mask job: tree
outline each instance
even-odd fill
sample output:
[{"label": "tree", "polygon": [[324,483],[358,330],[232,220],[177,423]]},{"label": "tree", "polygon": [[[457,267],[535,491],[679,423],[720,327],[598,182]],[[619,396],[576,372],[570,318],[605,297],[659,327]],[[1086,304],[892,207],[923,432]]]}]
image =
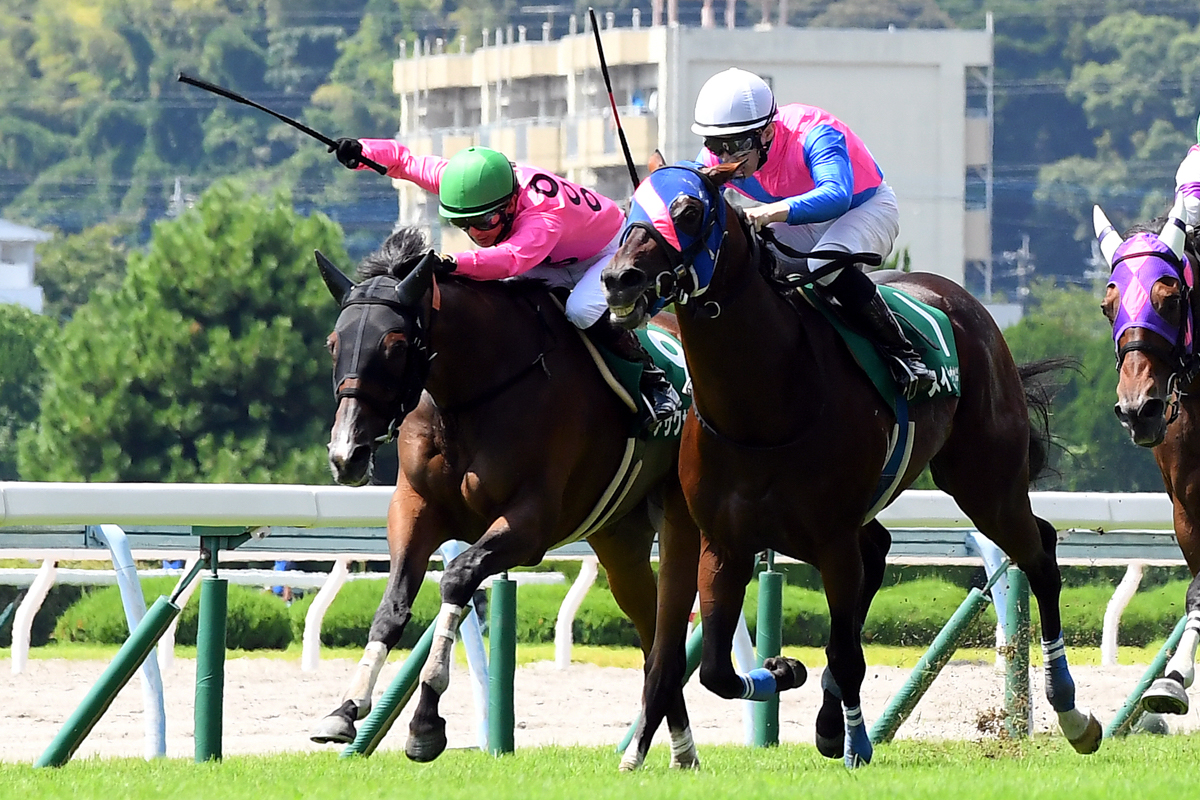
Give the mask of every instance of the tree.
[{"label": "tree", "polygon": [[64,322],[70,319],[78,308],[85,303],[92,292],[99,290],[113,291],[120,286],[129,252],[124,240],[131,232],[128,227],[110,223],[95,226],[75,235],[57,235],[51,240],[39,246],[37,281],[44,291],[45,303],[44,313],[50,318]]},{"label": "tree", "polygon": [[1062,375],[1064,385],[1055,399],[1050,429],[1063,448],[1052,457],[1052,464],[1062,477],[1045,483],[1069,491],[1163,491],[1162,479],[1150,450],[1133,445],[1113,414],[1117,382],[1111,329],[1099,309],[1099,301],[1089,290],[1057,287],[1051,281],[1038,281],[1031,289],[1033,307],[1018,324],[1005,330],[1006,339],[1017,363],[1057,356],[1072,356],[1080,361],[1080,370]]},{"label": "tree", "polygon": [[58,330],[51,319],[38,315],[19,305],[0,304],[0,403],[0,480],[15,480],[20,477],[17,467],[17,435],[33,423],[38,416],[38,394],[43,382],[43,370],[37,354],[37,347],[48,344]]},{"label": "tree", "polygon": [[320,482],[327,479],[324,445],[333,410],[328,381],[329,360],[323,345],[336,311],[312,261],[315,248],[336,259],[345,258],[339,228],[323,215],[299,216],[286,195],[251,196],[231,182],[221,182],[203,194],[195,208],[173,221],[156,224],[147,252],[133,254],[119,290],[99,290],[71,319],[45,361],[48,374],[36,428],[21,436],[19,463],[23,477],[40,480],[137,481]]}]

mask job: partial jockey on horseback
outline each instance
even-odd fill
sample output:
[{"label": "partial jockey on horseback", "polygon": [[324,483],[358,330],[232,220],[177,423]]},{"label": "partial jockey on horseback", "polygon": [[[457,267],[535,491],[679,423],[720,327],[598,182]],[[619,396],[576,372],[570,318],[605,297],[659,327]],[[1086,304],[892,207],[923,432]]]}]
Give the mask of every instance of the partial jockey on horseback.
[{"label": "partial jockey on horseback", "polygon": [[[701,89],[696,102],[692,131],[705,139],[698,161],[706,165],[741,161],[741,167],[728,185],[761,204],[744,212],[757,231],[769,226],[777,242],[798,251],[830,250],[888,256],[900,229],[896,196],[864,143],[842,122],[821,108],[794,103],[777,108],[771,88],[757,75],[734,67],[711,77]],[[937,377],[922,362],[871,279],[857,267],[837,269],[816,281],[839,302],[842,315],[880,345],[900,390],[909,398],[928,391]],[[816,258],[789,264],[780,252],[781,266],[796,271],[814,271],[831,262]]]},{"label": "partial jockey on horseback", "polygon": [[364,156],[386,167],[388,177],[406,180],[438,195],[440,217],[464,231],[480,249],[439,255],[441,274],[452,272],[476,280],[497,280],[521,276],[571,290],[565,306],[566,317],[598,344],[624,360],[642,365],[641,389],[647,409],[644,422],[648,425],[668,418],[680,408],[680,399],[665,373],[656,366],[634,332],[615,325],[609,315],[599,275],[616,251],[625,216],[612,200],[535,167],[512,164],[503,154],[485,147],[469,147],[447,159],[437,156],[416,156],[404,145],[392,139],[340,139],[333,148],[339,161],[350,169],[366,169],[360,159]]}]

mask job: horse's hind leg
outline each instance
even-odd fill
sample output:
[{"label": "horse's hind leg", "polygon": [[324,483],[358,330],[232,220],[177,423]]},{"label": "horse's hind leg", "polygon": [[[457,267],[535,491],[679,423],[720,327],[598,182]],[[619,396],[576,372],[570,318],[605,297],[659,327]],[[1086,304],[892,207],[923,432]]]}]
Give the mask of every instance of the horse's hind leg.
[{"label": "horse's hind leg", "polygon": [[310,736],[317,743],[350,743],[356,736],[355,724],[371,711],[373,691],[380,672],[390,651],[399,641],[410,618],[412,603],[420,588],[430,556],[444,540],[446,528],[437,512],[402,482],[393,495],[388,512],[388,536],[390,555],[390,568],[385,590],[369,631],[368,643],[340,706],[320,721]]},{"label": "horse's hind leg", "polygon": [[[881,586],[886,566],[886,557],[891,547],[891,535],[883,525],[875,519],[861,529],[860,536],[863,571],[862,593],[859,608],[858,628],[860,635],[873,598]],[[840,758],[844,757],[845,723],[842,707],[842,696],[830,669],[826,669],[822,675],[823,702],[816,719],[815,742],[818,751],[827,758]]]},{"label": "horse's hind leg", "polygon": [[[1051,523],[1032,515],[1027,488],[1011,478],[1018,471],[1003,468],[1008,461],[995,457],[989,458],[991,469],[984,471],[972,468],[951,469],[947,459],[938,456],[933,473],[936,482],[950,494],[983,534],[997,544],[1028,577],[1031,591],[1037,599],[1043,639],[1047,699],[1057,714],[1061,730],[1078,753],[1094,753],[1101,745],[1102,729],[1093,714],[1075,706],[1075,685],[1068,666],[1059,606],[1061,576],[1055,555],[1056,533]],[[1015,463],[1022,466],[1023,452]],[[1004,447],[997,447],[996,453],[1004,453]]]},{"label": "horse's hind leg", "polygon": [[1194,664],[1197,647],[1200,642],[1200,535],[1180,497],[1174,497],[1174,515],[1177,540],[1194,577],[1187,590],[1186,597],[1187,620],[1183,635],[1175,652],[1165,667],[1164,676],[1153,682],[1143,695],[1142,702],[1145,709],[1155,713],[1186,714],[1190,708],[1186,689],[1192,685],[1194,678]]},{"label": "horse's hind leg", "polygon": [[480,539],[447,565],[440,583],[442,604],[437,618],[429,656],[420,674],[419,701],[411,721],[405,753],[412,761],[427,762],[437,758],[446,748],[445,721],[438,712],[440,697],[449,686],[450,665],[457,628],[465,615],[467,604],[484,578],[520,564],[535,564],[545,555],[549,537],[537,535],[543,528],[535,523],[532,515],[514,514],[498,518]]}]

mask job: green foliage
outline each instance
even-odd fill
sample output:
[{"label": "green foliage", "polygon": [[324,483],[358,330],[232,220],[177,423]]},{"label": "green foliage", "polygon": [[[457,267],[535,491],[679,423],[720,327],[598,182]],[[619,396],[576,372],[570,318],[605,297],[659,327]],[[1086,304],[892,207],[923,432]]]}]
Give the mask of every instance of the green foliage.
[{"label": "green foliage", "polygon": [[1052,454],[1052,465],[1060,474],[1060,479],[1048,481],[1053,487],[1071,491],[1162,491],[1162,479],[1150,451],[1133,445],[1111,412],[1117,393],[1111,328],[1099,310],[1099,300],[1090,292],[1081,289],[1057,287],[1043,281],[1032,286],[1033,305],[1019,324],[1005,330],[1005,337],[1017,363],[1064,355],[1080,359],[1080,371],[1061,374],[1064,384],[1055,401],[1050,430],[1062,447]]},{"label": "green foliage", "polygon": [[[55,584],[50,590],[32,621],[30,633],[30,644],[35,647],[42,646],[51,641],[58,620],[72,604],[79,599],[83,591],[79,586],[64,584]],[[19,604],[26,590],[11,586],[0,586],[0,612],[4,611],[10,604]],[[15,606],[6,623],[0,627],[0,647],[10,647],[12,640],[12,627],[15,610]]]},{"label": "green foliage", "polygon": [[[343,586],[326,612],[321,629],[321,643],[327,646],[366,646],[371,623],[382,598],[386,580],[355,580]],[[412,616],[402,635],[398,647],[410,650],[415,645],[426,628],[435,620],[440,607],[440,596],[438,584],[432,581],[424,581],[413,604]],[[295,635],[298,640],[303,632],[305,616],[315,596],[312,592],[291,604],[290,614]]]},{"label": "green foliage", "polygon": [[20,477],[17,456],[17,438],[19,433],[32,425],[38,414],[38,395],[44,379],[44,367],[37,348],[49,345],[58,333],[52,321],[18,305],[0,303],[0,414],[0,480],[14,480]]},{"label": "green foliage", "polygon": [[114,292],[120,285],[129,255],[126,241],[132,233],[128,226],[110,223],[94,226],[74,235],[59,235],[38,247],[37,283],[43,288],[45,296],[44,314],[51,319],[65,321],[70,319],[95,291]]},{"label": "green foliage", "polygon": [[[806,646],[821,647],[827,643],[829,631],[829,619],[828,608],[823,591],[792,586],[785,583],[783,590],[782,613],[782,645],[787,646]],[[749,584],[743,604],[743,612],[750,632],[756,631],[757,623],[759,582],[755,580]]]},{"label": "green foliage", "polygon": [[[246,650],[267,649],[285,649],[293,638],[287,606],[271,593],[238,585],[230,585],[228,593],[226,647]],[[57,642],[87,642],[111,644],[123,644],[129,633],[119,587],[108,586],[87,593],[70,607],[56,622],[54,633]],[[176,629],[176,642],[183,645],[196,645],[199,601],[195,593],[195,599],[182,609]],[[176,584],[172,577],[142,580],[143,593],[149,607],[160,595],[169,595]]]},{"label": "green foliage", "polygon": [[323,443],[332,408],[327,386],[328,357],[323,348],[333,309],[311,258],[315,248],[344,261],[338,227],[321,215],[299,217],[286,196],[248,196],[232,184],[221,183],[208,190],[193,209],[176,220],[157,224],[148,252],[133,255],[119,291],[98,291],[67,325],[46,358],[47,377],[37,428],[22,436],[19,462],[23,476],[35,480],[318,483],[327,480]]}]

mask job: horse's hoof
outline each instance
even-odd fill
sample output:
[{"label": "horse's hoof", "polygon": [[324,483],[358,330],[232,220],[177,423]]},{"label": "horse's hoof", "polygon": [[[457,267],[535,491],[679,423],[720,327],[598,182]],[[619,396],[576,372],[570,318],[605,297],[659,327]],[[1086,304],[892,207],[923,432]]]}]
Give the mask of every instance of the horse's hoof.
[{"label": "horse's hoof", "polygon": [[644,762],[644,754],[638,753],[634,748],[624,754],[619,765],[619,772],[626,773],[637,771],[641,767]]},{"label": "horse's hoof", "polygon": [[419,726],[423,729],[418,732],[415,728],[415,720],[405,747],[405,754],[410,760],[422,763],[431,762],[443,753],[447,746],[447,739],[445,733],[445,720],[440,717],[435,717],[435,721],[430,724]]},{"label": "horse's hoof", "polygon": [[778,656],[765,659],[763,667],[772,673],[776,680],[776,691],[781,692],[802,686],[807,681],[807,670],[803,663],[793,658],[782,656]]},{"label": "horse's hoof", "polygon": [[669,764],[669,768],[675,770],[694,770],[700,768],[700,762],[695,752],[681,756],[675,756],[673,755]]},{"label": "horse's hoof", "polygon": [[873,755],[873,747],[864,725],[848,725],[846,729],[844,746],[845,750],[843,758],[846,768],[853,769],[869,764]]},{"label": "horse's hoof", "polygon": [[331,714],[320,721],[310,736],[311,741],[321,744],[327,744],[332,743],[345,744],[353,742],[356,737],[356,729],[353,723],[338,714]]},{"label": "horse's hoof", "polygon": [[1133,732],[1142,734],[1159,735],[1168,735],[1170,732],[1168,724],[1163,715],[1155,713],[1145,713],[1140,715],[1138,719],[1134,724],[1132,728]]},{"label": "horse's hoof", "polygon": [[1159,678],[1153,682],[1143,695],[1141,703],[1144,709],[1153,713],[1183,715],[1189,711],[1189,699],[1186,691],[1178,681],[1170,678]]},{"label": "horse's hoof", "polygon": [[1089,712],[1087,725],[1081,735],[1068,741],[1078,753],[1086,755],[1095,753],[1100,747],[1103,736],[1102,727],[1094,715]]},{"label": "horse's hoof", "polygon": [[833,737],[825,737],[818,733],[815,736],[815,742],[818,752],[823,756],[830,759],[838,759],[843,757],[844,753],[844,736],[840,735]]}]

